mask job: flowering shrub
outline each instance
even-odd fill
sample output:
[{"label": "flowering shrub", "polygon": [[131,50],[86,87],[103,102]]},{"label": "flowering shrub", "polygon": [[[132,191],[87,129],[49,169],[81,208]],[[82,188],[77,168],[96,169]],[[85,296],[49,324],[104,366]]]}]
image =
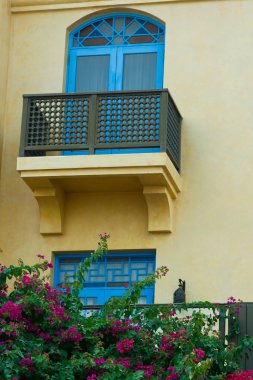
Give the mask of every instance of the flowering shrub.
[{"label": "flowering shrub", "polygon": [[[237,347],[226,344],[215,329],[219,318],[219,313],[234,320],[237,312],[237,301],[230,296],[226,306],[213,305],[207,302],[197,306],[193,304],[175,307],[171,305],[165,306],[151,305],[147,308],[136,307],[141,291],[166,274],[169,270],[163,266],[143,281],[126,290],[125,297],[112,299],[97,313],[87,317],[82,316],[82,305],[77,297],[85,279],[85,274],[93,260],[98,260],[107,250],[107,235],[102,235],[97,250],[80,265],[72,284],[65,284],[61,292],[52,288],[45,276],[45,271],[53,266],[42,255],[38,255],[40,262],[32,266],[25,265],[21,259],[18,266],[0,267],[0,380],[48,379],[55,380],[132,380],[145,379],[156,380],[185,379],[246,379],[253,378],[252,371],[244,372],[236,372],[239,367],[240,352],[252,343],[250,339],[245,339]],[[183,318],[180,313],[182,309],[187,310],[190,306],[193,312]],[[14,290],[8,293],[8,281],[14,279]],[[210,309],[208,313],[201,312],[200,306]]]},{"label": "flowering shrub", "polygon": [[253,379],[253,370],[245,371],[241,371],[240,369],[237,373],[229,374],[226,378],[226,380],[232,379],[234,380]]}]

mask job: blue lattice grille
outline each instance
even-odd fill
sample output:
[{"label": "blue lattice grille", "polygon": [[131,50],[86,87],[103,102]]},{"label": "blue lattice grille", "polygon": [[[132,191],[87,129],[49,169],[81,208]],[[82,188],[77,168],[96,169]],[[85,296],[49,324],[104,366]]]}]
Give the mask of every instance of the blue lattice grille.
[{"label": "blue lattice grille", "polygon": [[[126,256],[112,257],[109,256],[98,262],[93,263],[88,272],[86,278],[85,287],[127,287],[136,282],[143,280],[148,275],[154,272],[155,268],[154,256]],[[67,276],[69,282],[73,282],[73,276],[76,272],[78,266],[82,259],[80,258],[63,258],[59,260],[59,283],[64,283]]]},{"label": "blue lattice grille", "polygon": [[164,28],[148,19],[137,16],[134,17],[130,16],[118,16],[109,16],[94,20],[94,21],[83,27],[73,34],[72,44],[71,47],[76,48],[91,46],[122,45],[153,43],[160,43],[164,42]]}]

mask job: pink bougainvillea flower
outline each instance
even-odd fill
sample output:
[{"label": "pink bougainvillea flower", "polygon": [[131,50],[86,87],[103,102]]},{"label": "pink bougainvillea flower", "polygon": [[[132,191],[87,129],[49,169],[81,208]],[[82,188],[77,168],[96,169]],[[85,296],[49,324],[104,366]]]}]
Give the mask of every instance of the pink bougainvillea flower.
[{"label": "pink bougainvillea flower", "polygon": [[137,367],[136,365],[135,371],[143,370],[144,371],[143,373],[143,377],[146,378],[150,378],[154,373],[154,367],[151,365],[145,365],[137,364]]},{"label": "pink bougainvillea flower", "polygon": [[3,304],[3,305],[0,309],[0,317],[4,318],[7,316],[8,316],[10,320],[17,320],[21,319],[21,316],[23,308],[22,305],[17,305],[11,301],[7,301],[7,302]]},{"label": "pink bougainvillea flower", "polygon": [[227,300],[226,305],[228,305],[235,304],[236,303],[236,299],[232,296],[230,296]]},{"label": "pink bougainvillea flower", "polygon": [[118,352],[123,353],[128,352],[132,350],[134,346],[134,339],[127,339],[127,338],[125,339],[120,341],[116,344],[117,350]]},{"label": "pink bougainvillea flower", "polygon": [[19,365],[22,367],[26,367],[31,373],[34,370],[33,363],[32,359],[28,358],[24,358],[20,360]]},{"label": "pink bougainvillea flower", "polygon": [[101,365],[105,363],[105,360],[102,358],[95,358],[93,359],[95,364],[97,365]]},{"label": "pink bougainvillea flower", "polygon": [[117,364],[120,364],[121,365],[127,369],[129,369],[131,366],[131,358],[129,357],[119,357],[119,358],[115,360],[116,365]]},{"label": "pink bougainvillea flower", "polygon": [[167,371],[169,371],[172,373],[166,377],[166,380],[171,380],[180,378],[180,377],[176,372],[176,368],[173,366],[171,366],[167,368]]},{"label": "pink bougainvillea flower", "polygon": [[39,254],[35,255],[40,259],[44,259],[45,258],[44,255]]},{"label": "pink bougainvillea flower", "polygon": [[21,280],[24,285],[27,285],[31,283],[31,278],[28,276],[24,275],[22,279],[23,280]]},{"label": "pink bougainvillea flower", "polygon": [[97,376],[96,378],[96,374],[92,373],[94,374],[92,374],[85,379],[87,380],[96,380]]},{"label": "pink bougainvillea flower", "polygon": [[245,371],[240,370],[236,373],[233,373],[226,376],[225,380],[240,380],[253,379],[253,370]]},{"label": "pink bougainvillea flower", "polygon": [[201,349],[195,348],[194,351],[196,354],[198,358],[203,359],[205,356],[205,352]]}]

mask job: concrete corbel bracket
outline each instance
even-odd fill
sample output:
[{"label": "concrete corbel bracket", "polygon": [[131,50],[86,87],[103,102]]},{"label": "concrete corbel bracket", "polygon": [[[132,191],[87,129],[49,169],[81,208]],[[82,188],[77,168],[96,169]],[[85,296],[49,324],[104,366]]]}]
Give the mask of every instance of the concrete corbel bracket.
[{"label": "concrete corbel bracket", "polygon": [[[17,161],[17,168],[21,177],[31,190],[38,203],[40,212],[40,234],[63,234],[63,224],[64,192],[76,191],[81,192],[96,191],[98,180],[100,184],[99,191],[122,191],[122,183],[124,184],[126,191],[143,191],[148,211],[148,232],[172,232],[174,202],[181,191],[182,178],[165,152],[160,153],[122,154],[116,159],[115,155],[65,156],[19,157]],[[113,180],[113,188],[107,184]],[[90,185],[93,190],[87,190]]]},{"label": "concrete corbel bracket", "polygon": [[171,196],[169,192],[165,186],[145,186],[143,189],[143,193],[147,204],[148,212],[148,232],[172,232],[173,214],[173,202]]},{"label": "concrete corbel bracket", "polygon": [[64,197],[64,192],[58,186],[54,186],[50,188],[36,188],[33,190],[33,194],[37,201],[39,206],[40,218],[40,234],[62,234],[63,226]]}]

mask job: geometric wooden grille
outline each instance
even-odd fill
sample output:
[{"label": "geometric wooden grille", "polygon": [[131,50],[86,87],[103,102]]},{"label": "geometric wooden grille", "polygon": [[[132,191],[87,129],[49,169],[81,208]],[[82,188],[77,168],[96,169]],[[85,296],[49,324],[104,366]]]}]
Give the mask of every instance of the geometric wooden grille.
[{"label": "geometric wooden grille", "polygon": [[122,95],[119,94],[115,95],[99,96],[98,107],[98,112],[96,142],[97,144],[102,143],[130,143],[151,142],[155,143],[159,141],[159,131],[161,110],[160,109],[160,94],[146,94],[137,96],[133,94],[129,95]]},{"label": "geometric wooden grille", "polygon": [[[127,286],[131,285],[136,282],[143,280],[147,275],[152,274],[155,270],[155,262],[153,256],[124,256],[116,257],[108,256],[97,262],[92,263],[91,267],[90,267],[86,277],[86,282],[84,283],[84,287],[104,287]],[[67,275],[69,283],[73,281],[73,275],[76,273],[78,266],[82,259],[80,258],[68,258],[64,259],[59,259],[59,282],[63,283]]]},{"label": "geometric wooden grille", "polygon": [[84,27],[80,28],[73,36],[71,48],[77,48],[89,46],[123,45],[134,44],[157,43],[164,42],[164,27],[160,24],[154,22],[149,19],[140,16],[122,15],[111,16],[104,16],[91,22]]}]

